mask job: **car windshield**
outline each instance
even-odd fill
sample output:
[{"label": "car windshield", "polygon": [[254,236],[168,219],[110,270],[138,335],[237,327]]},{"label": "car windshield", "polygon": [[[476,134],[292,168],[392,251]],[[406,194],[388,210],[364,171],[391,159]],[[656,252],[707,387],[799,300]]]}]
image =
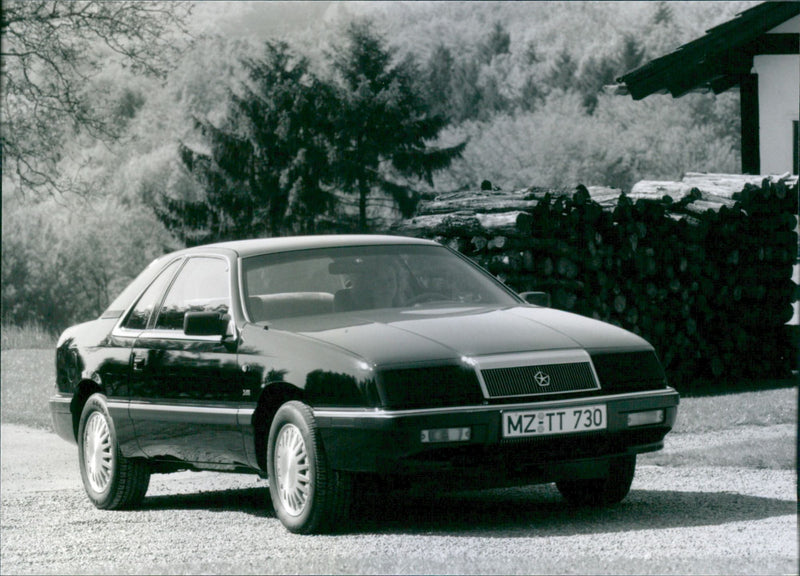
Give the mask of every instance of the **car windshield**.
[{"label": "car windshield", "polygon": [[518,302],[497,280],[442,246],[398,245],[329,248],[264,255],[243,259],[244,294],[250,320],[255,321],[362,310],[447,305],[513,305]]}]

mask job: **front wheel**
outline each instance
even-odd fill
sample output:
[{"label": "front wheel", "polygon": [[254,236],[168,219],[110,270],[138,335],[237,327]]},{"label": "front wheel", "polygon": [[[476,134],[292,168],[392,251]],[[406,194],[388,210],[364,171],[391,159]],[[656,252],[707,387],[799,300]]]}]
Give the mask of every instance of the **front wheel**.
[{"label": "front wheel", "polygon": [[142,501],[149,485],[150,469],[146,462],[139,460],[126,458],[120,453],[113,421],[109,414],[104,395],[94,394],[86,402],[81,415],[78,437],[80,471],[85,490],[91,501],[97,508],[115,510],[135,507]]},{"label": "front wheel", "polygon": [[557,489],[570,503],[581,506],[605,506],[615,504],[623,500],[629,492],[635,473],[636,455],[615,458],[609,462],[609,473],[606,477],[594,479],[570,480],[563,480],[556,482]]},{"label": "front wheel", "polygon": [[350,474],[330,469],[324,452],[313,412],[308,405],[296,401],[290,401],[280,407],[272,423],[269,434],[267,460],[270,495],[276,515],[290,532],[306,534],[329,532],[342,526],[349,514],[353,480]]}]

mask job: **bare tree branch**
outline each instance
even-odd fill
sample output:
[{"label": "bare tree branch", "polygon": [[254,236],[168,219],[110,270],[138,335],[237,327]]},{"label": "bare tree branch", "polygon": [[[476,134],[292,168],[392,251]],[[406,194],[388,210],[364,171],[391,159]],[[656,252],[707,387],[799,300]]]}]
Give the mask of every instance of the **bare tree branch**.
[{"label": "bare tree branch", "polygon": [[15,174],[20,192],[59,194],[67,184],[55,169],[64,154],[63,145],[68,134],[86,134],[93,139],[110,142],[119,137],[119,128],[107,110],[92,104],[89,89],[93,80],[110,58],[118,58],[134,72],[163,77],[175,61],[182,39],[189,38],[185,23],[191,11],[192,3],[179,1],[135,1],[3,0],[0,21],[0,87],[2,93],[2,128],[1,135],[3,174]]}]

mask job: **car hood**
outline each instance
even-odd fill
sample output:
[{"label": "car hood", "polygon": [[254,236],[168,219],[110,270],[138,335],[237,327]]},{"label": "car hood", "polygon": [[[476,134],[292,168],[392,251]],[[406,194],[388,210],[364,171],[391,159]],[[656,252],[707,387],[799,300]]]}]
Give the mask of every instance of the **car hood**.
[{"label": "car hood", "polygon": [[652,349],[645,340],[618,327],[577,315],[547,308],[520,306],[507,308],[465,307],[383,310],[300,318],[276,322],[274,326],[345,350],[375,365],[424,362],[448,359],[549,350],[584,349],[591,351],[610,350]]}]

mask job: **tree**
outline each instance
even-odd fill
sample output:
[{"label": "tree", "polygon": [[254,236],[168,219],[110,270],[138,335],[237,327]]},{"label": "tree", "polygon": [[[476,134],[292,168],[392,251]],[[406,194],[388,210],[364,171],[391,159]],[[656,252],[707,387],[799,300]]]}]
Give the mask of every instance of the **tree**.
[{"label": "tree", "polygon": [[662,1],[657,2],[654,13],[652,17],[652,24],[659,25],[670,24],[674,21],[674,17],[672,9],[667,2],[662,0]]},{"label": "tree", "polygon": [[2,211],[2,258],[0,290],[0,306],[3,322],[21,325],[31,322],[39,324],[51,331],[59,332],[70,325],[97,317],[117,294],[148,264],[156,257],[180,247],[146,207],[110,197],[83,202],[81,211],[66,211],[59,199],[47,198],[34,205],[20,198],[9,198]]},{"label": "tree", "polygon": [[541,80],[532,74],[528,74],[522,87],[520,97],[520,105],[522,110],[526,112],[534,112],[538,107],[546,99],[546,88],[542,86]]},{"label": "tree", "polygon": [[357,194],[359,199],[359,229],[367,230],[366,212],[367,198],[373,187],[381,188],[392,196],[405,215],[411,214],[420,196],[408,187],[393,181],[387,175],[390,169],[407,178],[422,178],[431,185],[433,173],[446,167],[463,152],[466,142],[450,147],[436,147],[428,144],[436,139],[448,121],[444,117],[431,114],[414,80],[420,74],[410,58],[394,64],[391,51],[385,47],[383,39],[372,32],[372,28],[367,21],[355,21],[347,27],[344,44],[333,54],[335,83],[340,109],[336,119],[334,140],[336,181],[345,192]]},{"label": "tree", "polygon": [[180,147],[181,161],[205,191],[201,199],[191,200],[164,197],[156,209],[163,222],[188,244],[249,237],[313,232],[317,218],[333,207],[334,197],[323,184],[330,179],[328,158],[330,143],[332,100],[331,90],[311,73],[306,59],[295,55],[285,42],[266,42],[261,58],[245,58],[243,64],[248,76],[238,92],[230,91],[231,106],[227,119],[219,126],[206,119],[195,119],[196,126],[208,147],[207,151],[183,143]]},{"label": "tree", "polygon": [[425,76],[427,92],[427,103],[432,113],[449,117],[451,113],[451,107],[453,75],[455,60],[450,49],[439,43],[430,55]]},{"label": "tree", "polygon": [[552,64],[545,80],[546,84],[553,90],[558,90],[569,91],[575,87],[575,78],[577,70],[577,64],[568,49],[564,48],[557,55],[554,63]]},{"label": "tree", "polygon": [[481,114],[483,109],[483,93],[480,86],[480,75],[481,69],[477,61],[473,59],[462,59],[457,62],[454,70],[452,79],[451,114],[453,121],[457,123],[478,118]]},{"label": "tree", "polygon": [[645,59],[645,51],[642,47],[640,41],[631,33],[626,33],[623,38],[623,43],[618,60],[617,74],[621,75],[631,71],[641,66]]},{"label": "tree", "polygon": [[15,174],[19,190],[52,193],[64,192],[70,184],[58,175],[57,165],[64,155],[64,142],[67,135],[83,132],[93,139],[111,141],[119,136],[119,109],[107,102],[98,101],[97,86],[92,86],[92,81],[111,58],[119,59],[134,72],[161,75],[168,69],[175,53],[175,33],[185,33],[184,21],[192,9],[188,2],[125,2],[46,0],[5,0],[0,18],[2,101],[2,130],[3,174]]},{"label": "tree", "polygon": [[483,63],[490,64],[493,58],[502,54],[510,54],[511,35],[505,28],[501,22],[497,21],[494,24],[491,32],[485,43],[480,46],[480,58]]},{"label": "tree", "polygon": [[613,83],[617,72],[617,64],[614,58],[607,56],[598,58],[592,55],[584,64],[576,81],[576,85],[583,97],[584,106],[588,114],[593,114],[598,103],[598,93],[602,91],[605,86]]},{"label": "tree", "polygon": [[681,29],[676,20],[673,6],[668,2],[660,1],[653,4],[652,16],[640,36],[645,39],[645,50],[647,58],[657,58],[677,48],[683,42],[683,38],[686,31]]}]

